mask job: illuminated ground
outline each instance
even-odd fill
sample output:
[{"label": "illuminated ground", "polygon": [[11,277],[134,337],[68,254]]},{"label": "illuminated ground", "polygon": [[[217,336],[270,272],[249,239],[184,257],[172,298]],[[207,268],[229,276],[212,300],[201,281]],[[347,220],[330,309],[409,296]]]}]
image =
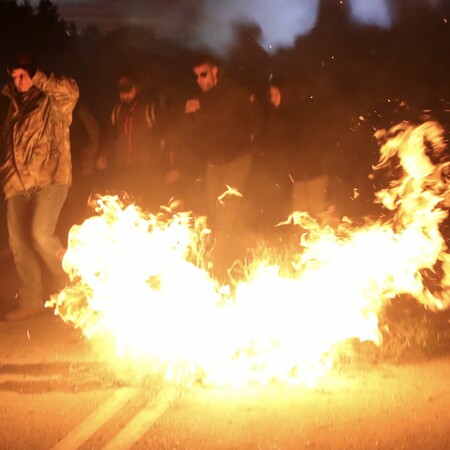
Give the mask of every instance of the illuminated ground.
[{"label": "illuminated ground", "polygon": [[[404,362],[360,362],[343,365],[312,388],[279,385],[254,386],[239,390],[221,390],[196,386],[182,391],[172,390],[156,379],[145,380],[146,389],[128,374],[114,372],[99,353],[75,331],[50,314],[18,323],[0,323],[0,424],[0,447],[12,449],[51,448],[63,441],[63,448],[123,448],[146,449],[351,449],[442,449],[450,447],[448,408],[450,401],[450,356],[445,343],[432,354],[417,353]],[[1,280],[6,292],[13,282],[4,272]]]},{"label": "illuminated ground", "polygon": [[[270,449],[324,448],[443,449],[449,447],[448,422],[450,355],[421,360],[400,365],[368,365],[334,373],[313,388],[280,386],[252,387],[238,391],[218,390],[196,387],[176,394],[156,415],[145,432],[136,432],[137,442],[128,448],[153,449]],[[71,435],[73,429],[120,390],[140,388],[135,384],[121,381],[101,365],[85,343],[79,341],[77,334],[68,329],[56,318],[46,316],[18,324],[2,324],[0,331],[2,346],[1,353],[0,444],[3,449],[52,448],[60,440]],[[167,388],[156,382],[145,391],[132,392],[127,412],[116,411],[105,428],[89,430],[92,434],[83,448],[102,448],[141,411],[143,395],[149,395],[148,409],[157,409]]]}]

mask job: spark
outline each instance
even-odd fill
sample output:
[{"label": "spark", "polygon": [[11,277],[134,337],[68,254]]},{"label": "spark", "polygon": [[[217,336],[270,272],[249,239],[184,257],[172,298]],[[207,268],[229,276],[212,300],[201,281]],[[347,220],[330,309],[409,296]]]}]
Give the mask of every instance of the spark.
[{"label": "spark", "polygon": [[243,196],[238,190],[237,188],[231,187],[228,185],[226,185],[226,191],[220,195],[217,199],[219,203],[223,206],[225,204],[224,199],[228,196],[233,196],[242,198]]}]

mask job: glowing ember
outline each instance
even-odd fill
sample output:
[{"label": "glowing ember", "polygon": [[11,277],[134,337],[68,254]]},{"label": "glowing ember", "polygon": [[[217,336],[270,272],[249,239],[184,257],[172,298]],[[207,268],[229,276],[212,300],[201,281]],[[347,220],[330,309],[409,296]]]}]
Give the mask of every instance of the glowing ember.
[{"label": "glowing ember", "polygon": [[219,204],[223,206],[225,202],[224,199],[228,196],[243,197],[243,195],[235,188],[226,185],[226,191],[220,195],[217,199],[219,203]]},{"label": "glowing ember", "polygon": [[[387,219],[369,222],[358,228],[346,219],[337,227],[321,226],[305,213],[296,212],[289,218],[306,230],[291,260],[291,270],[285,273],[267,257],[248,268],[246,277],[230,289],[219,284],[206,269],[207,241],[209,231],[204,220],[187,213],[174,213],[169,209],[158,215],[145,214],[133,205],[123,205],[115,196],[98,199],[98,215],[71,229],[64,265],[72,280],[72,284],[48,302],[63,319],[82,329],[86,336],[110,335],[114,338],[118,355],[125,355],[164,372],[168,380],[189,382],[200,376],[204,382],[235,385],[251,381],[266,382],[273,379],[289,382],[311,383],[331,367],[333,351],[340,343],[351,338],[381,343],[378,321],[379,312],[389,300],[401,294],[409,294],[430,308],[442,308],[449,305],[448,289],[450,285],[449,254],[438,228],[447,213],[440,207],[449,193],[444,174],[447,164],[432,164],[429,153],[437,160],[444,150],[444,132],[437,123],[426,123],[417,128],[404,124],[376,134],[381,143],[379,171],[398,159],[401,176],[377,194],[377,198],[392,215]],[[423,283],[423,269],[433,270],[437,263],[441,265],[443,274],[440,287],[431,292]]]}]

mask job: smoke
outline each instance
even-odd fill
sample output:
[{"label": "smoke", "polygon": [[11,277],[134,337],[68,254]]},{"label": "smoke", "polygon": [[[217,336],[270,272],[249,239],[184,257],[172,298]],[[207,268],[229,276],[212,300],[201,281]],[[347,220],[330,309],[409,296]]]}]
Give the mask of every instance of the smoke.
[{"label": "smoke", "polygon": [[392,18],[388,0],[349,0],[351,16],[355,21],[362,24],[389,28],[392,22]]},{"label": "smoke", "polygon": [[205,5],[203,21],[199,25],[199,41],[206,43],[216,49],[226,49],[233,39],[233,23],[246,21],[258,24],[263,32],[262,44],[266,49],[292,45],[297,35],[305,35],[314,27],[317,20],[319,0],[248,0],[244,1],[240,0],[208,0]]},{"label": "smoke", "polygon": [[[316,25],[321,4],[345,8],[354,23],[385,28],[389,28],[393,22],[395,0],[244,0],[203,0],[199,19],[193,27],[195,37],[192,42],[195,45],[206,45],[217,51],[225,52],[233,40],[233,25],[237,22],[243,22],[247,21],[259,25],[262,31],[262,39],[261,44],[269,51],[281,47],[291,46],[297,37],[308,34]],[[438,8],[445,0],[408,0],[411,5],[423,4],[431,8]]]},{"label": "smoke", "polygon": [[[206,46],[223,53],[228,49],[234,38],[234,24],[248,22],[259,25],[262,31],[262,45],[268,50],[292,45],[296,37],[308,34],[316,25],[321,5],[329,4],[344,8],[355,23],[386,28],[390,27],[393,21],[393,11],[397,2],[408,1],[409,5],[424,5],[431,8],[440,8],[447,0],[129,0],[125,3],[121,0],[54,0],[65,19],[77,21],[80,25],[95,22],[102,28],[109,29],[120,24],[141,25],[154,28],[157,35],[177,39],[185,44]],[[32,0],[32,4],[37,4],[38,0]]]},{"label": "smoke", "polygon": [[[208,45],[217,50],[224,51],[232,41],[233,26],[235,22],[247,21],[258,24],[261,28],[263,35],[261,44],[268,50],[292,45],[296,38],[309,33],[317,24],[319,9],[322,4],[345,8],[351,20],[358,24],[387,28],[393,24],[395,5],[398,0],[244,0],[204,0],[202,20],[197,23],[197,42]],[[407,0],[411,6],[423,5],[432,8],[438,8],[443,5],[446,0]]]}]

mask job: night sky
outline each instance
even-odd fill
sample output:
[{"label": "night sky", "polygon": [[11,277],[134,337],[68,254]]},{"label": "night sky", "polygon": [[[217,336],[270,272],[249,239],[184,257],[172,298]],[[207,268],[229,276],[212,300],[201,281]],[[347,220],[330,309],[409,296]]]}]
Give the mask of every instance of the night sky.
[{"label": "night sky", "polygon": [[[321,0],[126,0],[52,0],[58,6],[61,17],[68,21],[75,21],[80,29],[89,24],[96,24],[102,29],[106,31],[121,25],[139,25],[153,27],[159,36],[167,36],[182,39],[185,43],[187,39],[193,44],[206,44],[216,49],[225,48],[232,34],[232,23],[238,21],[252,21],[259,24],[263,32],[263,45],[268,49],[292,44],[296,36],[308,33],[316,24],[318,8]],[[390,27],[395,20],[395,4],[398,0],[322,0],[341,4],[353,20],[359,23],[380,27]],[[413,4],[424,4],[430,7],[437,7],[449,0],[401,0]],[[31,2],[37,4],[38,0]]]}]

